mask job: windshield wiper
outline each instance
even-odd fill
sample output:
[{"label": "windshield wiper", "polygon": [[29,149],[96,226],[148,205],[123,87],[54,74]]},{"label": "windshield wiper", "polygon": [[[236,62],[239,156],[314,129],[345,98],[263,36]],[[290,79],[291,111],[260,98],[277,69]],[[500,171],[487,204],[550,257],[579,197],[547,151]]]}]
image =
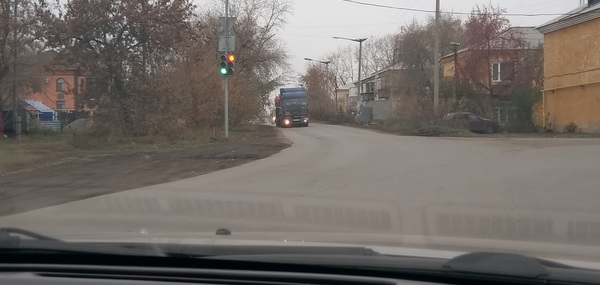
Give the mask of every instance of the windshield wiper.
[{"label": "windshield wiper", "polygon": [[18,235],[27,237],[38,240],[52,241],[59,242],[60,240],[47,236],[30,231],[24,229],[16,228],[0,228],[0,247],[18,246],[21,239],[17,236],[12,235]]},{"label": "windshield wiper", "polygon": [[152,246],[140,247],[129,247],[125,246],[108,244],[101,244],[77,243],[67,242],[20,228],[0,228],[0,254],[21,254],[25,253],[30,254],[81,254],[104,255],[152,256],[165,256],[161,251]]}]

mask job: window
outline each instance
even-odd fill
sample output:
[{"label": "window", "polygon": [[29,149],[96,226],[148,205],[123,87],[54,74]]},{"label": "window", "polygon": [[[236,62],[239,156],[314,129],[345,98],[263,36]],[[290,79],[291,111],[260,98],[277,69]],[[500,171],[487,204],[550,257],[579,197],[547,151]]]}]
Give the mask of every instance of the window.
[{"label": "window", "polygon": [[56,83],[56,87],[57,91],[65,91],[65,80],[61,78],[57,79]]},{"label": "window", "polygon": [[512,78],[514,74],[514,70],[513,65],[511,62],[497,62],[492,64],[492,81],[496,83],[502,82],[508,80]]},{"label": "window", "polygon": [[65,102],[63,101],[57,101],[57,110],[65,110]]},{"label": "window", "polygon": [[365,88],[363,90],[364,93],[370,93],[375,91],[375,82],[369,82],[365,84]]}]

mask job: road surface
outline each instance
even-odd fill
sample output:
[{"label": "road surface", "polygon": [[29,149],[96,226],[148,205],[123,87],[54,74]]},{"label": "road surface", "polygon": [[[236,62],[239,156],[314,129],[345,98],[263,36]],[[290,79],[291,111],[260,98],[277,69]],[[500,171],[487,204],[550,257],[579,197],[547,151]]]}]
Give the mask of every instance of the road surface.
[{"label": "road surface", "polygon": [[[592,139],[519,139],[403,137],[349,127],[312,124],[307,128],[282,129],[283,134],[293,142],[293,146],[271,157],[240,166],[181,181],[141,188],[0,218],[1,226],[17,226],[55,235],[84,237],[157,235],[211,233],[220,228],[229,228],[234,234],[245,233],[249,236],[271,233],[273,238],[305,239],[315,239],[319,241],[337,241],[436,245],[447,244],[464,245],[476,241],[503,247],[496,240],[513,240],[512,248],[521,246],[530,250],[534,245],[570,244],[574,246],[563,250],[585,252],[600,245],[600,141]],[[437,241],[438,236],[446,238],[445,242]]]}]

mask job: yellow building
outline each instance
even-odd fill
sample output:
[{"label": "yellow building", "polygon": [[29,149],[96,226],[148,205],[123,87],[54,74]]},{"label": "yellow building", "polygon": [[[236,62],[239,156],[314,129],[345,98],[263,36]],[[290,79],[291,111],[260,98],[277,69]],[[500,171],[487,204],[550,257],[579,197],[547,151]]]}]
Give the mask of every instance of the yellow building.
[{"label": "yellow building", "polygon": [[600,46],[600,0],[589,0],[588,4],[580,7],[539,27],[538,30],[544,34],[544,84],[543,101],[537,119],[539,125],[545,128],[560,131],[564,130],[565,126],[571,123],[576,124],[580,130],[587,132],[600,132],[600,54],[598,50]]}]

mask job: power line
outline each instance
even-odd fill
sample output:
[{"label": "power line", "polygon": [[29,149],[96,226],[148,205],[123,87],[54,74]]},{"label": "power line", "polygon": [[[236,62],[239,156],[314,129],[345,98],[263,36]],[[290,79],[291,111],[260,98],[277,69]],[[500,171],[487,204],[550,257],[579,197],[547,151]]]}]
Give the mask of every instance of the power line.
[{"label": "power line", "polygon": [[332,38],[332,36],[316,35],[297,34],[290,34],[284,33],[280,33],[277,35],[289,36],[298,37],[302,37],[319,38]]},{"label": "power line", "polygon": [[316,28],[314,29],[327,28],[339,28],[356,27],[375,26],[384,26],[390,23],[388,22],[388,23],[370,24],[366,24],[346,25],[341,25],[321,26],[289,26],[286,28],[297,29],[309,29]]},{"label": "power line", "polygon": [[[364,2],[353,0],[339,0],[345,2],[367,6],[399,10],[427,13],[435,13],[435,11],[431,10],[412,8],[391,6],[387,5],[379,4]],[[508,16],[521,16],[526,17],[549,16],[560,16],[575,15],[579,13],[568,14],[570,13],[538,13],[534,14],[524,13],[505,13],[501,15]],[[474,13],[470,12],[457,12],[441,11],[439,12],[444,14],[463,15],[470,15]]]}]

